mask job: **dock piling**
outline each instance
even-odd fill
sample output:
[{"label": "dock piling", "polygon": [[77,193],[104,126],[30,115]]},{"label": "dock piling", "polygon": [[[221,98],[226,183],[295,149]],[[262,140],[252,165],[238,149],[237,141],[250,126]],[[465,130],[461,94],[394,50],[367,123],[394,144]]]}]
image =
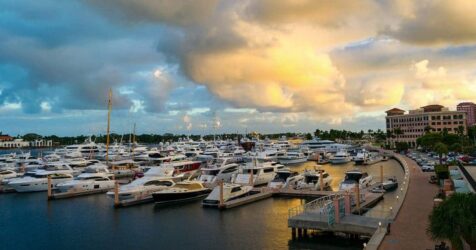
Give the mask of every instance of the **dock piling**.
[{"label": "dock piling", "polygon": [[295,240],[296,238],[296,228],[293,227],[292,230],[292,239]]},{"label": "dock piling", "polygon": [[119,206],[119,198],[118,193],[119,189],[119,185],[118,181],[115,181],[114,194],[114,204],[116,207]]},{"label": "dock piling", "polygon": [[219,207],[223,207],[224,203],[223,191],[225,190],[223,190],[224,186],[223,186],[224,184],[222,179],[219,183],[220,187],[220,194]]},{"label": "dock piling", "polygon": [[47,190],[47,194],[48,200],[51,199],[52,195],[52,182],[51,177],[52,176],[48,175],[47,182],[48,187]]},{"label": "dock piling", "polygon": [[319,175],[320,187],[320,191],[324,191],[324,187],[323,174],[321,171]]}]

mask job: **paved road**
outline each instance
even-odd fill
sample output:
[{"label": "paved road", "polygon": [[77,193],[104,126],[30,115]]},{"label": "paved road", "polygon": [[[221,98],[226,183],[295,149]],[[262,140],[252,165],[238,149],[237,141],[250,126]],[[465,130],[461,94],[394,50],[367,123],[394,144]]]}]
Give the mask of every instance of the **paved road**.
[{"label": "paved road", "polygon": [[414,249],[419,250],[434,249],[434,245],[438,242],[433,242],[426,233],[426,229],[428,224],[428,217],[433,207],[433,199],[439,190],[436,185],[428,183],[428,177],[434,173],[424,173],[412,159],[402,156],[407,162],[410,172],[410,182],[405,200],[394,222],[391,226],[391,233],[385,237],[379,249],[386,250],[398,250],[403,249],[410,250]]}]

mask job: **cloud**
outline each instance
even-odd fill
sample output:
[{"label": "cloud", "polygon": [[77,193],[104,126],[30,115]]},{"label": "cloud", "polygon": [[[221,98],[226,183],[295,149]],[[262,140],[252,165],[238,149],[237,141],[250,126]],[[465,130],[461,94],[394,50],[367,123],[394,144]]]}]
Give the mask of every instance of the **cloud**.
[{"label": "cloud", "polygon": [[401,18],[394,27],[389,27],[382,32],[405,42],[421,45],[434,45],[457,44],[467,44],[476,42],[476,17],[474,14],[476,10],[476,6],[472,1],[460,0],[451,1],[439,0],[425,0],[415,2],[412,4],[408,1],[396,1],[401,2],[400,9]]},{"label": "cloud", "polygon": [[125,0],[85,0],[95,6],[100,10],[107,15],[111,15],[119,19],[138,22],[163,22],[169,24],[183,26],[193,25],[204,22],[214,11],[218,4],[218,0],[202,0],[198,1],[192,0],[170,1],[166,0],[158,0],[154,1],[146,0],[137,0],[133,1]]}]

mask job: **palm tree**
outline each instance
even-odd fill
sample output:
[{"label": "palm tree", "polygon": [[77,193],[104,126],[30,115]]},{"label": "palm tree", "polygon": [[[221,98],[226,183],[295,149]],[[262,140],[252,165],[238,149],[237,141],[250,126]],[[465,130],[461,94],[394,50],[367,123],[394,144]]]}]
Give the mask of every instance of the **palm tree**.
[{"label": "palm tree", "polygon": [[439,156],[439,160],[440,166],[442,163],[442,157],[443,155],[448,153],[448,147],[443,143],[439,142],[434,146],[434,150]]},{"label": "palm tree", "polygon": [[476,212],[476,194],[470,193],[455,193],[437,207],[435,207],[429,217],[430,222],[427,231],[434,240],[450,240],[454,249],[463,249],[463,244],[462,239],[470,245],[470,250],[476,250]]}]

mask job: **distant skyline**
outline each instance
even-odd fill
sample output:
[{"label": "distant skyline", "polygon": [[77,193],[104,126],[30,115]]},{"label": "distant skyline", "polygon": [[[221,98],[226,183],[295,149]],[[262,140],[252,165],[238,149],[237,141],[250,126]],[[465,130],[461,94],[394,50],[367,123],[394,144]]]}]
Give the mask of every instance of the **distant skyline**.
[{"label": "distant skyline", "polygon": [[80,0],[64,1],[42,0],[0,0],[0,131],[14,135],[32,132],[47,135],[105,134],[108,90],[113,89],[112,132],[129,133],[136,122],[138,133],[206,134],[257,131],[265,133],[292,132],[311,132],[317,129],[345,129],[354,131],[384,129],[385,110],[396,107],[408,110],[431,104],[441,104],[454,110],[459,102],[476,100],[476,5],[470,1],[364,0],[360,1],[276,0],[181,0]]}]

